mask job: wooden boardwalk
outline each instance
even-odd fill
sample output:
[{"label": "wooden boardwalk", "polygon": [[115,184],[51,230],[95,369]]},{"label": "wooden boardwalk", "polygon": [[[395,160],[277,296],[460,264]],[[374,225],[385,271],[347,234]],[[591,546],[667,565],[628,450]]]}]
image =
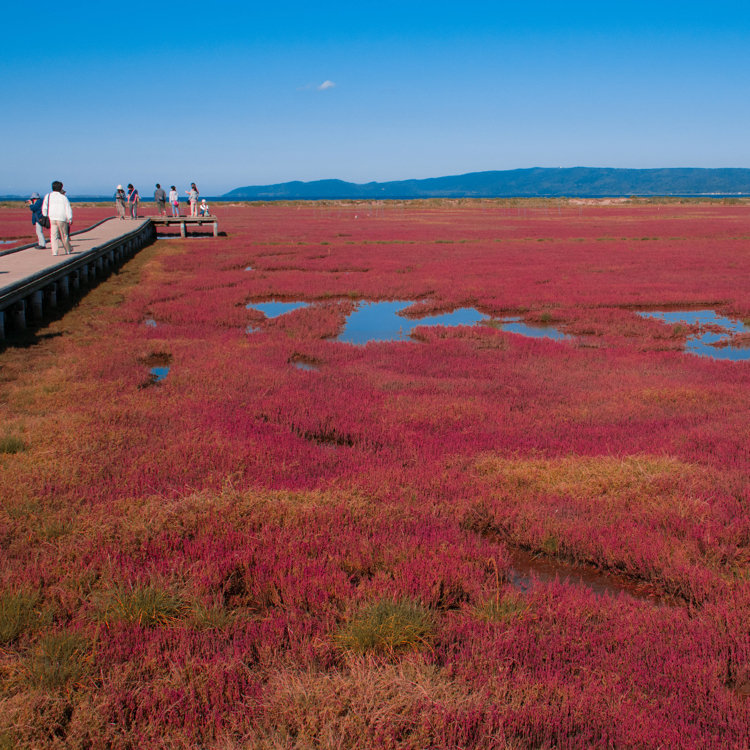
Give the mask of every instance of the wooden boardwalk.
[{"label": "wooden boardwalk", "polygon": [[132,220],[107,219],[87,229],[71,235],[72,254],[53,257],[50,247],[38,250],[33,244],[0,252],[0,340],[4,339],[8,329],[23,331],[28,324],[41,319],[57,306],[57,301],[94,283],[156,238],[156,229],[150,218]]}]

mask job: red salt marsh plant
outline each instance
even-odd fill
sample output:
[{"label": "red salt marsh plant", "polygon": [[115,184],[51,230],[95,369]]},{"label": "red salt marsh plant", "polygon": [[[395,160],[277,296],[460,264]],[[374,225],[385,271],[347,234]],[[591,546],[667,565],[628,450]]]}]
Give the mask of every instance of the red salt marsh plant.
[{"label": "red salt marsh plant", "polygon": [[[642,306],[701,305],[739,314],[746,309],[748,207],[715,205],[574,206],[560,202],[440,204],[225,206],[220,219],[228,237],[160,242],[145,249],[27,348],[0,352],[1,434],[23,441],[24,450],[0,452],[0,623],[8,634],[0,654],[0,741],[11,747],[626,747],[743,748],[749,745],[750,562],[748,366],[682,354],[683,334],[635,314]],[[333,340],[359,298],[414,300],[421,315],[469,305],[491,315],[554,325],[572,336],[569,341],[532,340],[488,326],[418,328],[418,340],[350,345]],[[578,566],[633,584],[599,595],[563,572]],[[561,567],[558,583],[514,569],[514,549]],[[310,303],[287,315],[268,319],[246,305],[275,299]],[[152,387],[140,388],[153,366],[169,363],[169,376]]]}]

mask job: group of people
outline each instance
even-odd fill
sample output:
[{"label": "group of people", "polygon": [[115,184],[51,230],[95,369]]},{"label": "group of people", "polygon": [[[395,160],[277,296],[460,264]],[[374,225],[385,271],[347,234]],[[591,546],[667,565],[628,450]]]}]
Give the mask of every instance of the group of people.
[{"label": "group of people", "polygon": [[70,240],[70,228],[73,218],[72,208],[69,200],[66,195],[61,181],[54,181],[51,186],[52,190],[43,197],[37,192],[33,192],[27,203],[31,211],[32,221],[36,231],[38,241],[37,248],[46,248],[46,242],[43,227],[49,226],[51,250],[54,256],[70,254],[73,252]]},{"label": "group of people", "polygon": [[[52,254],[56,256],[73,253],[70,238],[70,227],[73,217],[71,204],[66,195],[61,181],[54,181],[51,186],[52,190],[43,197],[37,192],[33,192],[26,203],[31,211],[31,219],[37,235],[37,248],[45,249],[47,245],[43,228],[49,227]],[[123,220],[127,217],[137,219],[140,197],[137,189],[132,184],[128,184],[127,193],[121,184],[117,186],[114,198],[119,218]],[[180,217],[178,192],[175,186],[171,186],[169,194],[157,183],[154,195],[154,199],[160,215],[167,216],[167,201],[171,207],[171,216]],[[199,192],[194,181],[189,190],[185,191],[188,197],[191,217],[210,216],[210,209],[205,199],[199,200]]]},{"label": "group of people", "polygon": [[[138,191],[132,184],[128,184],[126,193],[122,185],[118,185],[114,197],[118,213],[120,219],[125,219],[126,215],[130,218],[138,218],[138,206],[140,199]],[[172,217],[180,217],[179,202],[179,195],[175,186],[171,186],[168,195],[159,183],[155,184],[154,199],[159,215],[167,216],[167,203],[169,203]],[[210,216],[210,210],[205,198],[198,202],[199,192],[194,181],[189,190],[185,191],[188,197],[191,217],[204,216]]]}]

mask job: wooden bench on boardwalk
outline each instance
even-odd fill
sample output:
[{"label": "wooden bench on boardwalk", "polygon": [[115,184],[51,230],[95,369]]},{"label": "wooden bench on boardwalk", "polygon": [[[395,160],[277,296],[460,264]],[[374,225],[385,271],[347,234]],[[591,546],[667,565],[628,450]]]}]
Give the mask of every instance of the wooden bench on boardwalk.
[{"label": "wooden bench on boardwalk", "polygon": [[218,236],[218,219],[215,215],[197,216],[181,216],[177,217],[167,216],[153,216],[149,217],[155,226],[172,226],[178,224],[180,225],[180,233],[181,237],[186,237],[188,225],[194,225],[213,224],[213,236]]}]

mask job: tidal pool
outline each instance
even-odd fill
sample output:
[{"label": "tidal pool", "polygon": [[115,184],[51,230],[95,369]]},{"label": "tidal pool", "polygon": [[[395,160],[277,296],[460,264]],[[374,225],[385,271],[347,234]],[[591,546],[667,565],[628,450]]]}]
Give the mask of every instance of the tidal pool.
[{"label": "tidal pool", "polygon": [[414,303],[408,301],[383,301],[379,302],[360,302],[356,310],[348,316],[344,329],[336,340],[360,345],[373,341],[392,341],[407,340],[413,329],[420,326],[441,325],[445,326],[472,325],[488,318],[473,308],[460,308],[451,312],[414,319],[404,317],[397,314]]},{"label": "tidal pool", "polygon": [[733,334],[744,333],[750,333],[749,329],[740,321],[720,316],[713,310],[698,310],[684,311],[642,311],[637,313],[642,317],[658,319],[670,324],[707,325],[717,326],[725,329],[726,333],[711,331],[707,331],[688,337],[685,347],[686,352],[715,359],[737,361],[750,359],[750,347],[735,347],[730,345],[720,346],[714,345],[728,341]]}]

